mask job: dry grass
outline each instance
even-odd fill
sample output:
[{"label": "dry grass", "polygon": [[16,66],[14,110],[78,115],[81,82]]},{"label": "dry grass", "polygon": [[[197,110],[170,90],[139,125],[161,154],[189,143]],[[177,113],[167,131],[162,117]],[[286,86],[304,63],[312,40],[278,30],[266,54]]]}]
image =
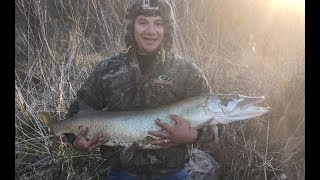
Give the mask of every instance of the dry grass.
[{"label": "dry grass", "polygon": [[[304,179],[304,124],[305,120],[304,61],[304,15],[289,9],[273,9],[263,1],[226,0],[222,1],[214,0],[191,1],[187,0],[171,0],[175,15],[177,29],[175,33],[174,50],[178,53],[193,60],[205,73],[213,90],[218,93],[238,93],[248,95],[266,95],[265,105],[272,107],[269,114],[250,121],[225,125],[219,144],[214,143],[210,132],[206,141],[198,145],[210,154],[220,163],[224,179],[283,179],[285,175],[289,179]],[[98,0],[86,1],[58,0],[52,1],[16,0],[16,18],[15,117],[16,135],[15,139],[16,155],[16,179],[99,179],[106,170],[108,161],[100,158],[98,152],[87,154],[76,151],[62,139],[49,135],[35,115],[40,111],[45,111],[60,119],[64,119],[67,108],[73,99],[76,92],[92,70],[95,63],[109,56],[114,52],[123,48],[124,22],[124,11],[128,1],[119,0],[107,1]]]}]

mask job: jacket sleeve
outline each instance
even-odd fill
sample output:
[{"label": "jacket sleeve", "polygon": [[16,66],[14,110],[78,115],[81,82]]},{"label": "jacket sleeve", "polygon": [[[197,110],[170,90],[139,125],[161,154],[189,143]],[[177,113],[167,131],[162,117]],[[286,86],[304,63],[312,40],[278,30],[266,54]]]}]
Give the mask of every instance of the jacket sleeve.
[{"label": "jacket sleeve", "polygon": [[211,89],[205,76],[202,72],[197,66],[193,64],[192,70],[189,72],[186,78],[185,89],[186,87],[185,94],[186,92],[186,97],[190,97],[199,95],[209,93]]},{"label": "jacket sleeve", "polygon": [[102,109],[103,107],[103,98],[104,100],[103,93],[103,87],[101,79],[101,73],[100,62],[95,68],[93,71],[86,80],[82,87],[77,91],[76,98],[70,105],[66,116],[67,118],[72,116],[78,112],[79,110],[79,101],[80,101],[86,104],[94,109]]},{"label": "jacket sleeve", "polygon": [[[86,104],[94,109],[101,109],[103,105],[103,90],[100,75],[100,64],[98,64],[93,71],[86,80],[82,87],[77,91],[76,98],[70,105],[67,113],[66,118],[72,117],[75,114],[79,112],[79,101],[80,101]],[[68,142],[72,144],[76,136],[77,135],[71,134],[70,133],[65,135],[67,139]]]}]

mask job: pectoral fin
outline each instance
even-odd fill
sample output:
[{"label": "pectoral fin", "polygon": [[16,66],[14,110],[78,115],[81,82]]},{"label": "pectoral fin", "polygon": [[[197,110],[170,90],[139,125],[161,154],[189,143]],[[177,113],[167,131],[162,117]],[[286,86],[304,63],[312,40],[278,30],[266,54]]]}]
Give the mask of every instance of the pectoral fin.
[{"label": "pectoral fin", "polygon": [[120,160],[122,164],[127,164],[132,158],[135,153],[137,145],[134,143],[131,144],[123,149],[120,153]]}]

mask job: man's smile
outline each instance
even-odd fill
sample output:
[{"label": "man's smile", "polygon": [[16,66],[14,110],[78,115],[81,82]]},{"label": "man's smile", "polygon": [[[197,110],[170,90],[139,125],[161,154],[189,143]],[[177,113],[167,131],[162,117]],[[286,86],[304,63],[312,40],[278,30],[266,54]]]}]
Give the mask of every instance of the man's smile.
[{"label": "man's smile", "polygon": [[148,43],[153,43],[158,40],[156,39],[158,38],[155,38],[143,37],[143,40]]}]

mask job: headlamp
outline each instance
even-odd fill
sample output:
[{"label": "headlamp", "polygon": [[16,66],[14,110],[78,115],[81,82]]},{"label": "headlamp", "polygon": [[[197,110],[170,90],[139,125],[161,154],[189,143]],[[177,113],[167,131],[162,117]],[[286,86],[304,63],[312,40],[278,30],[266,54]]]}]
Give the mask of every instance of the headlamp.
[{"label": "headlamp", "polygon": [[152,16],[156,16],[159,15],[159,5],[158,0],[142,0],[141,11],[140,13],[143,14]]}]

